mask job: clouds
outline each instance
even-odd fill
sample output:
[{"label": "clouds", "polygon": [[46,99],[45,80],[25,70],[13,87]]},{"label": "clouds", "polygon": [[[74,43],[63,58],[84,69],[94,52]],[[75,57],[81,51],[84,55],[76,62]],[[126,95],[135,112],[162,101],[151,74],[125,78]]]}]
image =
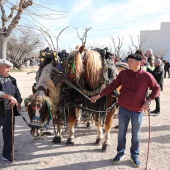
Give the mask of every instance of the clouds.
[{"label": "clouds", "polygon": [[170,17],[170,0],[141,0],[143,1],[137,0],[85,0],[69,0],[65,1],[61,0],[50,0],[49,8],[52,7],[59,11],[65,11],[66,13],[65,17],[57,20],[53,21],[45,21],[47,22],[40,21],[42,24],[51,29],[57,36],[60,31],[67,26],[71,27],[64,32],[60,41],[60,45],[65,48],[69,48],[65,46],[76,46],[74,45],[82,42],[77,38],[76,30],[72,27],[76,27],[82,35],[85,28],[93,27],[92,29],[88,34],[87,42],[91,42],[107,44],[111,43],[110,36],[115,37],[120,36],[124,36],[127,43],[124,43],[127,47],[129,42],[126,39],[130,41],[129,36],[130,35],[135,37],[140,34],[140,30],[145,30],[149,29],[151,30],[155,30],[160,28],[160,22],[167,22]]}]

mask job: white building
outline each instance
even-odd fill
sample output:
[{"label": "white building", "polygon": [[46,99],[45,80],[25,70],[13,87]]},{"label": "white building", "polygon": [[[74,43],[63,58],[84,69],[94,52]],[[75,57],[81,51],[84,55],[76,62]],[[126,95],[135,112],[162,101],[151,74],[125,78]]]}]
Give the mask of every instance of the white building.
[{"label": "white building", "polygon": [[164,60],[168,60],[170,63],[170,22],[162,22],[161,25],[160,29],[156,30],[146,30],[140,31],[140,40],[141,48],[144,52],[148,49],[152,49],[154,53],[155,56],[156,54],[163,58]]}]

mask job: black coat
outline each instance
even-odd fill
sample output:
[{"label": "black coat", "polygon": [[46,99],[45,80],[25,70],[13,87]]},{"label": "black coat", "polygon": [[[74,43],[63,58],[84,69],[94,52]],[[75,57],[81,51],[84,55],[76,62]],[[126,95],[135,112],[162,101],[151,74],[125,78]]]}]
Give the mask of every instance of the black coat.
[{"label": "black coat", "polygon": [[163,68],[161,66],[157,66],[159,67],[156,67],[153,71],[148,68],[147,71],[151,73],[154,77],[159,85],[160,85],[161,89],[162,92],[163,88],[163,84],[164,74],[163,75],[164,71]]},{"label": "black coat", "polygon": [[164,70],[167,71],[169,70],[170,66],[169,62],[168,62],[164,64]]},{"label": "black coat", "polygon": [[[19,90],[17,86],[16,79],[10,76],[9,77],[9,78],[12,82],[14,84],[16,91],[15,89],[15,93],[13,97],[16,98],[19,103],[23,102],[22,101],[21,95]],[[0,116],[4,116],[5,115],[4,108],[4,100],[1,100],[0,103]],[[14,115],[16,116],[20,115],[17,109],[17,107],[15,104],[14,109]],[[0,91],[3,91],[2,85],[0,80]]]}]

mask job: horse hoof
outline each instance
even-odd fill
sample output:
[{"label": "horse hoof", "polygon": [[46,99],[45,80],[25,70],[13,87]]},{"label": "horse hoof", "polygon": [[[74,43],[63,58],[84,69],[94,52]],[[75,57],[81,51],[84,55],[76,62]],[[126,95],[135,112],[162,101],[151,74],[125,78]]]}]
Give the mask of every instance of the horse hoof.
[{"label": "horse hoof", "polygon": [[118,129],[120,127],[117,125],[113,128]]},{"label": "horse hoof", "polygon": [[77,120],[75,125],[76,127],[80,127],[81,121],[79,120]]},{"label": "horse hoof", "polygon": [[44,132],[41,134],[44,136],[50,136],[54,135],[50,132],[46,132],[48,131]]},{"label": "horse hoof", "polygon": [[96,139],[95,144],[96,145],[101,145],[102,141],[102,139]]},{"label": "horse hoof", "polygon": [[30,134],[34,137],[38,137],[39,134],[38,133],[37,129],[32,128],[30,131]]},{"label": "horse hoof", "polygon": [[91,126],[90,122],[87,122],[86,127],[88,128],[92,127]]},{"label": "horse hoof", "polygon": [[69,145],[74,145],[74,141],[73,138],[68,138],[66,144]]},{"label": "horse hoof", "polygon": [[109,147],[109,145],[107,144],[103,144],[102,147],[102,151],[107,151]]},{"label": "horse hoof", "polygon": [[56,143],[61,143],[61,137],[59,136],[55,136],[52,141],[53,143],[58,144]]}]

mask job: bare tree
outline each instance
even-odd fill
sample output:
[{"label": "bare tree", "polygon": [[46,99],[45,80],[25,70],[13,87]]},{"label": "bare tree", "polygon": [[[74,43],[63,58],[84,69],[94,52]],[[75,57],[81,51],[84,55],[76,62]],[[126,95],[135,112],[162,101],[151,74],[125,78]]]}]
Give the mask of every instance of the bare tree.
[{"label": "bare tree", "polygon": [[89,28],[85,28],[85,31],[82,37],[81,38],[78,32],[78,30],[79,29],[75,28],[79,39],[81,40],[83,46],[84,45],[85,47],[86,43],[87,37],[88,30],[89,32],[92,28],[90,26]]},{"label": "bare tree", "polygon": [[[40,31],[43,36],[45,39],[45,40],[48,44],[51,49],[55,51],[55,50],[58,51],[59,51],[59,38],[62,33],[68,28],[70,28],[68,26],[66,27],[60,31],[58,35],[57,36],[48,29],[44,30],[45,29],[41,28],[37,31]],[[56,39],[56,47],[55,49],[55,44],[53,40],[55,37]]]},{"label": "bare tree", "polygon": [[147,38],[143,39],[139,36],[138,41],[139,45],[139,49],[142,49],[143,44],[147,41]]},{"label": "bare tree", "polygon": [[158,51],[157,54],[160,58],[160,59],[164,59],[162,58],[166,55],[167,51],[166,49],[162,49]]},{"label": "bare tree", "polygon": [[119,61],[121,58],[121,50],[123,43],[123,38],[125,37],[120,38],[118,35],[118,44],[116,45],[115,39],[112,37],[110,37],[113,43],[114,47],[114,54],[116,54],[118,58]]},{"label": "bare tree", "polygon": [[45,39],[45,40],[48,44],[51,49],[52,49],[51,43],[49,41],[46,36],[46,31],[42,30],[43,29],[38,30],[41,32]]},{"label": "bare tree", "polygon": [[58,47],[59,49],[58,45],[59,37],[68,27],[69,29],[68,25],[67,27],[61,30],[57,36],[56,40],[57,48],[56,50],[58,51]]},{"label": "bare tree", "polygon": [[[137,45],[135,44],[131,35],[129,35],[131,40],[132,45],[135,49],[136,52],[137,49],[141,49],[143,44],[147,41],[147,38],[143,40],[142,40],[140,36],[137,36]],[[130,48],[132,52],[133,52],[132,48]]]},{"label": "bare tree", "polygon": [[[9,1],[11,0],[0,0],[0,12],[1,21],[3,22],[0,22],[2,26],[0,28],[0,58],[6,58],[7,43],[11,34],[11,33],[18,24],[22,17],[24,20],[24,15],[28,16],[27,17],[26,19],[29,24],[29,27],[31,27],[34,29],[41,26],[43,31],[48,29],[38,21],[39,18],[45,20],[51,20],[60,19],[65,16],[66,12],[59,11],[59,12],[56,11],[48,7],[50,3],[50,2],[43,1],[39,1],[40,4],[33,4],[33,1],[36,1],[34,0],[16,0],[12,2]],[[42,8],[51,12],[49,15],[48,11],[45,15],[45,13],[40,13],[40,11],[43,11]],[[45,34],[48,38],[52,39],[51,34],[48,34],[48,32],[44,32],[44,36]],[[9,16],[6,15],[6,11],[9,11],[9,8],[8,10],[4,10],[11,7]],[[20,23],[20,26],[24,26],[27,24],[21,25]],[[54,44],[52,44],[53,49],[54,48]],[[59,17],[55,17],[58,16],[59,14]],[[14,2],[15,4],[15,5],[13,4]],[[45,4],[44,6],[42,5]]]},{"label": "bare tree", "polygon": [[89,42],[86,46],[88,48],[93,49],[98,48],[103,49],[107,46],[106,45],[102,45],[98,43],[95,42],[90,44]]},{"label": "bare tree", "polygon": [[[7,43],[11,34],[13,30],[17,25],[19,22],[21,18],[21,16],[24,10],[25,10],[30,6],[33,4],[32,0],[20,0],[18,4],[17,5],[13,5],[10,12],[9,16],[6,15],[6,10],[5,12],[4,6],[7,1],[1,0],[0,0],[0,4],[1,14],[2,27],[0,29],[0,58],[6,59],[6,57]],[[15,15],[14,17],[14,14],[15,11],[17,11]]]},{"label": "bare tree", "polygon": [[[42,33],[44,37],[51,49],[55,50],[55,47],[50,33],[48,30],[46,31],[41,28],[40,29],[41,34]],[[50,43],[46,37],[46,36],[50,39],[51,43]]]},{"label": "bare tree", "polygon": [[[8,41],[7,46],[7,58],[14,63],[17,68],[21,68],[20,67],[22,63],[23,58],[28,57],[30,53],[31,57],[34,55],[31,55],[33,52],[37,50],[37,48],[40,44],[40,37],[37,33],[37,32],[30,31],[29,29],[24,29],[22,28],[19,33],[16,33],[16,31],[13,32],[15,33],[11,35]],[[20,34],[17,36],[15,36],[15,34]]]},{"label": "bare tree", "polygon": [[[135,49],[135,50],[139,49],[139,44],[137,45],[135,45],[133,40],[132,36],[129,35],[131,40],[132,45]],[[132,51],[132,48],[131,49]]]},{"label": "bare tree", "polygon": [[128,46],[129,52],[131,54],[134,52],[131,46]]}]

